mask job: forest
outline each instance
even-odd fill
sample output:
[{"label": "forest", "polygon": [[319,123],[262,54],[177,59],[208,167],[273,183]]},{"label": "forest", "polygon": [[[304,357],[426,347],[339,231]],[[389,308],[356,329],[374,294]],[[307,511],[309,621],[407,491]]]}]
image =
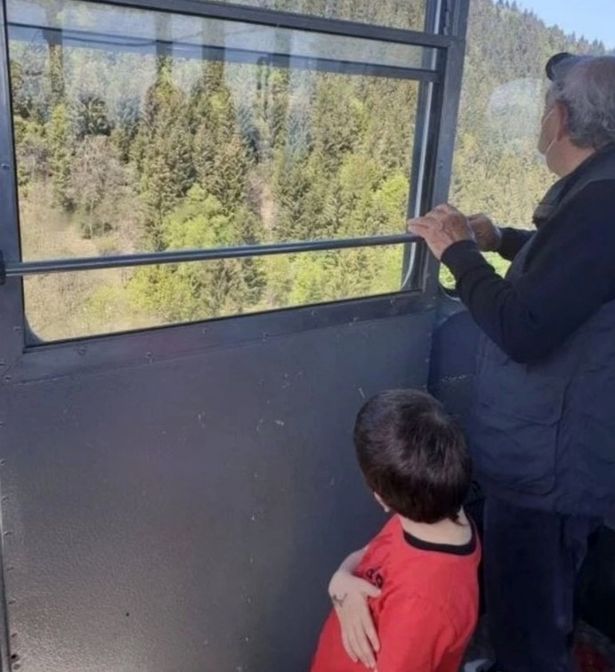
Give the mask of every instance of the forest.
[{"label": "forest", "polygon": [[[409,165],[414,138],[418,84],[410,80],[277,67],[267,62],[252,64],[188,57],[172,48],[178,28],[170,15],[97,5],[71,0],[12,0],[9,4],[10,59],[23,259],[27,260],[375,235],[403,232],[410,184]],[[26,315],[32,332],[42,340],[56,340],[398,291],[402,280],[402,247],[362,249],[43,276],[25,280]],[[604,46],[544,25],[536,16],[505,0],[472,0],[466,62],[450,201],[467,213],[485,211],[501,223],[529,227],[535,204],[553,180],[536,153],[535,140],[544,97],[543,63],[556,51],[604,53]],[[423,27],[423,0],[254,0],[248,4],[410,28]],[[101,47],[93,37],[105,21],[134,29],[135,40],[153,24],[157,33],[172,36],[142,50],[126,48],[130,40]],[[223,22],[192,18],[189,29],[206,44]],[[73,33],[69,41],[59,28],[68,26]]]}]

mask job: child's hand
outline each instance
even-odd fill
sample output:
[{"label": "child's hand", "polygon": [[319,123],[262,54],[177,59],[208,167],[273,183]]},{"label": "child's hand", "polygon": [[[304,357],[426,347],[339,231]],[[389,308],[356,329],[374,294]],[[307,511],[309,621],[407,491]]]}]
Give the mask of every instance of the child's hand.
[{"label": "child's hand", "polygon": [[359,661],[368,668],[375,668],[376,664],[375,653],[379,652],[379,642],[367,601],[370,597],[374,598],[380,596],[380,590],[368,582],[355,576],[347,571],[340,570],[333,575],[329,587],[329,593],[341,626],[342,638],[344,647],[349,656],[355,663]]}]

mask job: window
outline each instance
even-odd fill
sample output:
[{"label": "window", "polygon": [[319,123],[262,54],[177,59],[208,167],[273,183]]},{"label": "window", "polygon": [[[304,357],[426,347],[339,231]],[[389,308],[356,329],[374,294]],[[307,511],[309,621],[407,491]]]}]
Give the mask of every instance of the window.
[{"label": "window", "polygon": [[[409,165],[415,132],[418,82],[423,63],[430,62],[431,48],[344,35],[336,35],[70,0],[8,0],[9,39],[23,260],[32,261],[304,241],[345,239],[403,233],[410,184]],[[403,246],[335,251],[35,276],[24,282],[26,318],[39,340],[55,340],[400,291]],[[402,5],[419,13],[421,1]]]},{"label": "window", "polygon": [[[468,214],[484,212],[501,225],[531,229],[533,210],[556,178],[547,169],[537,150],[537,144],[547,85],[544,69],[548,58],[557,52],[566,51],[577,53],[604,53],[605,45],[566,34],[560,27],[548,25],[528,9],[544,7],[544,3],[528,0],[518,3],[479,0],[470,4],[467,47],[451,196],[451,202]],[[488,259],[502,275],[510,265],[498,255],[488,254]],[[455,281],[444,267],[441,276],[444,286],[451,287]],[[553,10],[558,20],[564,18],[555,5]],[[585,5],[577,11],[585,14],[589,8]]]}]

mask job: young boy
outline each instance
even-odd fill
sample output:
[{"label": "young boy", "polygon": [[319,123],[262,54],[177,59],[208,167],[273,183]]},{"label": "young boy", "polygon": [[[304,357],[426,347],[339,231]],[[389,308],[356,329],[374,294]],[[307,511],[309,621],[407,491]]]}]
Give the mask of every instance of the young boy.
[{"label": "young boy", "polygon": [[354,436],[359,464],[369,487],[385,511],[394,514],[382,530],[364,549],[349,556],[333,577],[329,589],[334,608],[323,629],[311,672],[358,672],[370,666],[380,672],[458,672],[478,618],[478,570],[480,550],[476,532],[464,513],[462,506],[471,482],[471,465],[462,433],[436,400],[421,391],[385,391],[368,402],[358,414]]}]

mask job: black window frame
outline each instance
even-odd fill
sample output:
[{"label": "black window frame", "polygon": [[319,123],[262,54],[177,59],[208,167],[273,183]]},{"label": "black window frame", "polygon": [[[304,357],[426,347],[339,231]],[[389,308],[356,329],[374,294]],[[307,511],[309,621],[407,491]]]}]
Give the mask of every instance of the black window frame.
[{"label": "black window frame", "polygon": [[[438,292],[438,264],[422,242],[409,235],[283,243],[250,247],[136,254],[110,257],[22,262],[20,246],[19,213],[8,50],[7,0],[0,1],[0,202],[4,203],[0,234],[0,338],[6,339],[10,361],[0,361],[0,375],[9,369],[27,380],[85,366],[109,365],[138,355],[151,362],[162,349],[168,356],[196,348],[213,347],[360,320],[378,319],[433,308]],[[281,309],[262,313],[224,317],[186,324],[160,326],[140,331],[94,336],[47,343],[33,343],[24,308],[23,279],[26,275],[57,272],[82,272],[95,269],[325,250],[345,249],[392,244],[404,244],[403,276],[399,293]],[[469,0],[426,0],[425,28],[422,32],[238,5],[190,0],[80,0],[91,3],[234,21],[426,47],[424,67],[413,72],[420,84],[414,144],[409,171],[413,176],[408,202],[408,216],[419,214],[448,197],[464,60]]]}]

